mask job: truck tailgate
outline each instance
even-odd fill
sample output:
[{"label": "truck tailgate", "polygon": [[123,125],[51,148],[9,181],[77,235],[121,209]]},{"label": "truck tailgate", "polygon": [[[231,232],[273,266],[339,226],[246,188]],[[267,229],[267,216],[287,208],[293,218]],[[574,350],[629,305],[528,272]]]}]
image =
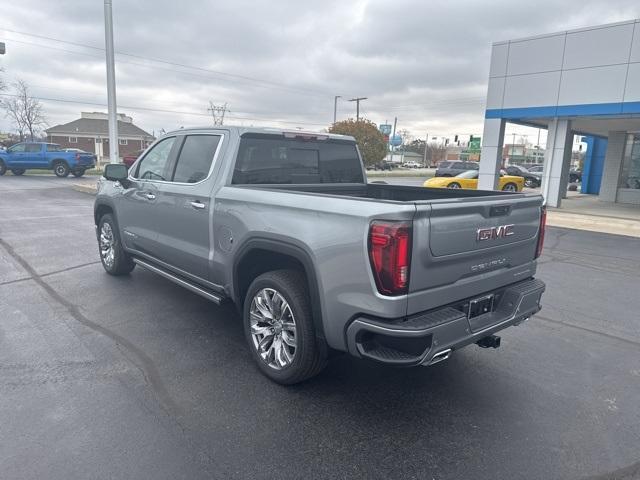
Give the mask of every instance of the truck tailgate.
[{"label": "truck tailgate", "polygon": [[422,311],[466,298],[528,278],[536,272],[534,260],[541,214],[542,196],[515,195],[462,199],[455,201],[433,202],[429,204],[416,203],[416,214],[413,225],[413,244],[410,276],[408,314]]}]

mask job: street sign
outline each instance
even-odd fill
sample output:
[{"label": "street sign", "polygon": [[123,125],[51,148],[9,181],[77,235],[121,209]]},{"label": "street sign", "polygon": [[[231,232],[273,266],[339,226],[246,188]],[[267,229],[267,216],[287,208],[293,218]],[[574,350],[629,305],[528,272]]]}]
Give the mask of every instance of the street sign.
[{"label": "street sign", "polygon": [[481,149],[481,137],[473,137],[470,141],[468,145],[468,150],[471,151],[478,151],[478,153]]},{"label": "street sign", "polygon": [[382,134],[387,136],[391,134],[392,130],[392,125],[390,124],[381,124],[380,126],[379,124],[379,129]]}]

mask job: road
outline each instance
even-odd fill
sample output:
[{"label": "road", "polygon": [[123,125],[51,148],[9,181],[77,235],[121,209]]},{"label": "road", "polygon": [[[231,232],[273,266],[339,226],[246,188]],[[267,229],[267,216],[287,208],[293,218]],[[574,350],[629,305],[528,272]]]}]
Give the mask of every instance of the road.
[{"label": "road", "polygon": [[243,478],[587,479],[640,477],[640,321],[640,239],[550,228],[537,276],[548,283],[542,312],[523,325],[503,331],[500,350],[484,350],[473,346],[454,353],[450,360],[429,368],[399,369],[383,367],[343,355],[333,358],[319,378],[294,387],[275,386],[258,372],[247,352],[238,315],[232,306],[219,307],[138,267],[130,277],[116,278],[105,275],[99,262],[92,218],[92,197],[69,189],[72,179],[0,176],[0,475],[1,479],[140,478],[166,479]]}]

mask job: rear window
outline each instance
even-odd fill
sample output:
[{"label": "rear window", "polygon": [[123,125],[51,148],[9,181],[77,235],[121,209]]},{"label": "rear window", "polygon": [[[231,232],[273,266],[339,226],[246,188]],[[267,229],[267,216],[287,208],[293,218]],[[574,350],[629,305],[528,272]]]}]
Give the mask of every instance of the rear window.
[{"label": "rear window", "polygon": [[322,140],[314,138],[287,138],[283,135],[245,134],[241,139],[232,182],[234,184],[307,184],[330,183],[365,183],[360,160],[354,141],[331,139]]}]

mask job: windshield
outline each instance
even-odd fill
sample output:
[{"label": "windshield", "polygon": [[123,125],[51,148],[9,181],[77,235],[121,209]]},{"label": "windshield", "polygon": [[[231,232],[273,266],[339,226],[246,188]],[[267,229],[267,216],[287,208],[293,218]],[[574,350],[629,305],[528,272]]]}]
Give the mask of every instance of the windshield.
[{"label": "windshield", "polygon": [[282,135],[254,134],[244,134],[241,139],[232,182],[234,184],[306,184],[329,183],[365,183],[360,160],[355,143],[348,140],[307,138],[286,138]]},{"label": "windshield", "polygon": [[473,179],[477,179],[478,177],[478,170],[469,170],[464,172],[457,175],[455,176],[458,178]]}]

